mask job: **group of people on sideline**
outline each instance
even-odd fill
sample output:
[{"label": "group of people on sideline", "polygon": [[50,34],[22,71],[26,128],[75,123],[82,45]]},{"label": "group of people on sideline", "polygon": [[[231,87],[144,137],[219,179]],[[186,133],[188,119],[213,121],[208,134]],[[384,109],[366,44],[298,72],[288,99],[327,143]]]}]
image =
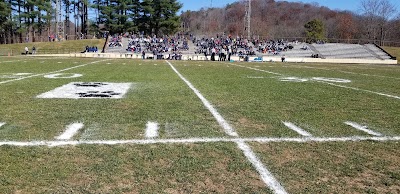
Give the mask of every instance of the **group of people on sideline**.
[{"label": "group of people on sideline", "polygon": [[31,54],[33,55],[36,54],[36,47],[34,46],[32,47],[32,51],[33,52],[29,53],[29,48],[26,46],[25,45],[24,52],[22,54],[26,55]]}]

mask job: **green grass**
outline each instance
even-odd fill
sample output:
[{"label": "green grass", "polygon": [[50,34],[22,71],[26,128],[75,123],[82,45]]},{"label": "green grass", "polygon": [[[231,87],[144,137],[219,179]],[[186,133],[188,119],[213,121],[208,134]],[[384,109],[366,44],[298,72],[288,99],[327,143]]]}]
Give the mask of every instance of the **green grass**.
[{"label": "green grass", "polygon": [[393,56],[397,58],[399,61],[400,55],[400,48],[398,47],[386,47],[388,46],[382,48],[384,49]]},{"label": "green grass", "polygon": [[283,183],[289,193],[393,193],[398,193],[400,190],[400,169],[398,165],[400,161],[399,142],[393,142],[380,143],[374,142],[354,142],[352,143],[325,143],[317,144],[313,143],[301,144],[291,143],[263,144],[252,144],[255,149],[263,159],[263,161]]},{"label": "green grass", "polygon": [[100,51],[103,47],[105,39],[87,39],[83,40],[71,40],[59,42],[42,42],[10,44],[0,44],[0,55],[7,56],[9,55],[14,56],[20,56],[26,46],[29,48],[29,52],[32,52],[33,45],[34,47],[35,45],[37,54],[59,54],[57,53],[63,54],[80,52],[84,50],[86,46],[97,46]]},{"label": "green grass", "polygon": [[[20,73],[31,73],[36,76],[0,84],[0,122],[7,123],[0,128],[0,141],[51,141],[65,130],[66,125],[81,121],[85,126],[72,140],[82,141],[91,140],[145,140],[146,123],[150,121],[159,123],[159,139],[215,138],[220,137],[229,138],[212,115],[194,93],[172,70],[165,61],[82,58],[2,57],[0,61],[0,82],[14,80],[10,76]],[[400,136],[400,99],[382,96],[378,92],[400,97],[400,66],[373,65],[282,63],[233,63],[182,61],[171,61],[177,70],[209,101],[237,132],[240,137],[302,137],[283,125],[282,121],[292,122],[317,137],[330,137],[371,136],[345,125],[345,121],[354,121],[386,136]],[[224,142],[212,143],[92,145],[50,147],[30,147],[0,146],[0,193],[224,193],[271,193],[269,189],[262,181],[254,168],[234,143]],[[367,141],[361,142],[298,143],[281,142],[277,143],[249,143],[255,153],[289,193],[398,193],[400,183],[398,142],[381,142]],[[132,83],[132,87],[123,99],[40,99],[35,96],[72,82],[99,82]],[[293,77],[306,78],[310,81],[299,83],[279,81],[280,76],[237,66],[236,64]],[[351,83],[335,83],[348,89],[310,80],[314,77],[349,79]],[[60,70],[64,73],[84,75],[73,79],[48,79],[43,76]]]},{"label": "green grass", "polygon": [[24,148],[2,147],[0,151],[2,158],[0,165],[1,172],[0,177],[0,193],[269,193],[269,191],[249,164],[241,153],[237,150],[233,144],[193,144],[191,145],[115,146],[82,146],[66,148]]}]

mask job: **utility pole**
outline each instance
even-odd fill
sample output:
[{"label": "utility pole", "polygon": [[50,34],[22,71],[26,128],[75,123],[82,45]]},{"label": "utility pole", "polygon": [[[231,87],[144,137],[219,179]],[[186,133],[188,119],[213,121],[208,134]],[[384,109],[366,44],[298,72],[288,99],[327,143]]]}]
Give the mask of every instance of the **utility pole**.
[{"label": "utility pole", "polygon": [[245,26],[244,28],[246,32],[247,30],[247,39],[250,40],[251,36],[251,0],[245,0],[249,2],[245,4],[246,13],[245,18]]},{"label": "utility pole", "polygon": [[56,0],[56,37],[55,38],[59,41],[63,40],[64,34],[65,36],[64,29],[64,21],[62,19],[62,4],[61,0]]}]

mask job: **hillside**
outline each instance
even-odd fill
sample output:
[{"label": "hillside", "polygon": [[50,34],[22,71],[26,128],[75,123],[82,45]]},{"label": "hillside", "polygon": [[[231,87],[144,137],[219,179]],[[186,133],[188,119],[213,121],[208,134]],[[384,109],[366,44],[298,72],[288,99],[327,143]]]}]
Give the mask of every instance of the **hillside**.
[{"label": "hillside", "polygon": [[[304,25],[311,20],[318,19],[322,21],[325,27],[325,37],[332,42],[348,42],[357,43],[354,39],[366,41],[363,43],[375,43],[379,44],[381,38],[380,25],[383,25],[385,45],[396,46],[400,46],[400,19],[393,18],[380,21],[371,21],[371,17],[380,17],[376,15],[368,16],[367,14],[355,13],[348,11],[332,10],[327,7],[321,6],[316,3],[310,3],[292,2],[269,0],[261,0],[259,1],[252,1],[251,22],[251,30],[253,37],[264,39],[299,39],[305,36],[305,30]],[[224,33],[234,36],[247,35],[245,27],[246,4],[242,1],[238,1],[221,8],[216,8],[202,9],[198,11],[186,11],[181,14],[181,19],[185,27],[185,30],[196,35],[202,35],[213,36]]]}]

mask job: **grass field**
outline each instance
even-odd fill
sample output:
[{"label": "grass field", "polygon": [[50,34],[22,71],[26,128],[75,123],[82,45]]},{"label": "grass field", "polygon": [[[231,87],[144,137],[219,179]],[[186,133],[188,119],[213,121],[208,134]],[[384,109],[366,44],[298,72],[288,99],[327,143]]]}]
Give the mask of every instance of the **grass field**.
[{"label": "grass field", "polygon": [[[140,60],[60,58],[2,57],[0,63],[0,176],[0,193],[344,193],[400,193],[400,66],[376,65],[281,63],[244,63]],[[64,88],[73,98],[56,97]],[[122,84],[129,84],[129,90],[122,92]],[[114,84],[115,88],[102,89]],[[78,92],[69,87],[85,90]]]}]

